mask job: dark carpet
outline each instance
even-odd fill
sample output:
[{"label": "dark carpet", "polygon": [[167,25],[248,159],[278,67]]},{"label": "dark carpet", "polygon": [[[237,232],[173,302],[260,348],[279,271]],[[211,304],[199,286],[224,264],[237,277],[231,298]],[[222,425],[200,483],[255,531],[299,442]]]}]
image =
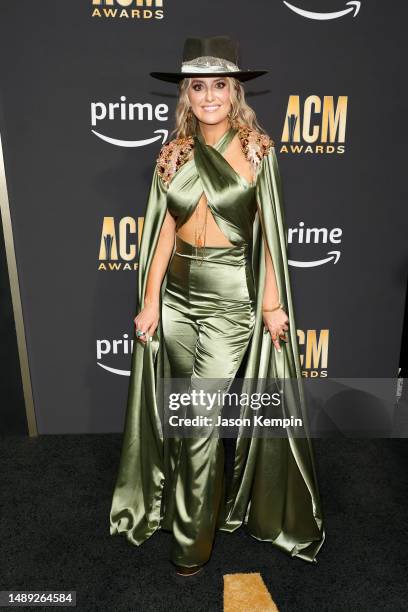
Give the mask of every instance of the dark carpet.
[{"label": "dark carpet", "polygon": [[109,536],[109,511],[121,446],[121,435],[45,435],[34,439],[11,436],[2,438],[1,503],[1,569],[0,590],[76,590],[78,611],[222,611],[223,573],[260,572],[281,612],[311,612],[402,611],[408,609],[406,581],[408,537],[407,516],[408,446],[405,440],[368,440],[336,439],[314,440],[314,444],[327,533],[327,538],[315,565],[291,558],[270,544],[257,541],[242,528],[233,534],[218,532],[211,560],[199,576],[188,578],[177,577],[168,560],[171,534],[159,531],[140,547],[133,546],[121,535]]}]

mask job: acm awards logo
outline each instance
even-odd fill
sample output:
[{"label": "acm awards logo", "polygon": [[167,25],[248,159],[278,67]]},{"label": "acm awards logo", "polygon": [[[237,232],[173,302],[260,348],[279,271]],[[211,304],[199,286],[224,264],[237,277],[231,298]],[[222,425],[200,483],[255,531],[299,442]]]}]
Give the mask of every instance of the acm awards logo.
[{"label": "acm awards logo", "polygon": [[135,218],[128,216],[118,219],[107,216],[103,218],[100,241],[98,270],[103,271],[132,271],[138,269],[138,256],[144,220],[144,217]]},{"label": "acm awards logo", "polygon": [[163,0],[92,0],[92,6],[93,8],[91,16],[95,18],[116,19],[145,19],[143,20],[156,19],[160,20],[164,18],[163,4]]},{"label": "acm awards logo", "polygon": [[346,129],[348,96],[339,96],[336,103],[333,96],[326,96],[310,95],[303,102],[299,95],[290,95],[288,101],[286,115],[281,139],[282,143],[280,151],[284,153],[300,154],[304,153],[315,154],[343,154],[345,150],[345,137]]},{"label": "acm awards logo", "polygon": [[303,378],[323,378],[327,377],[329,342],[329,329],[320,329],[322,330],[310,329],[305,331],[297,329],[297,333],[299,346],[300,362]]}]

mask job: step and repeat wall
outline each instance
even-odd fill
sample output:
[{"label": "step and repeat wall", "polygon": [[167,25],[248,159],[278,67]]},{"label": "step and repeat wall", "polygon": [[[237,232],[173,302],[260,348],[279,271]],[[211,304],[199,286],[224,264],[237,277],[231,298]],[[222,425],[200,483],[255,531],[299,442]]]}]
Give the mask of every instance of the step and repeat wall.
[{"label": "step and repeat wall", "polygon": [[158,151],[173,129],[177,86],[150,78],[149,72],[179,70],[184,39],[189,36],[229,35],[239,41],[241,67],[268,70],[268,74],[244,84],[248,103],[255,109],[259,121],[275,143],[283,184],[290,264],[303,373],[305,377],[392,377],[397,375],[403,318],[407,268],[405,119],[404,38],[408,10],[403,2],[345,2],[341,0],[246,1],[129,0],[8,0],[0,6],[1,59],[0,125],[37,426],[40,434],[121,432],[124,424],[136,303],[138,252],[149,185]]}]

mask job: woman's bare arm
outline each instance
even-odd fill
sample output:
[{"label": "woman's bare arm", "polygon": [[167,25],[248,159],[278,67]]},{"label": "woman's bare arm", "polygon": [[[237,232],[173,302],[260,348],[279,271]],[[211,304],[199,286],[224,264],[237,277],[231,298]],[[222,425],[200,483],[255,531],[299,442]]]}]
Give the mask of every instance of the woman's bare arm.
[{"label": "woman's bare arm", "polygon": [[174,250],[175,238],[175,220],[167,210],[160,233],[156,249],[150,268],[147,280],[145,295],[145,304],[150,304],[159,303],[161,285],[171,256]]},{"label": "woman's bare arm", "polygon": [[264,237],[265,264],[266,270],[264,289],[263,300],[263,309],[271,309],[279,304],[279,295],[274,268],[272,260],[268,246]]},{"label": "woman's bare arm", "polygon": [[[167,210],[161,229],[157,243],[156,249],[150,267],[146,285],[143,308],[134,320],[137,329],[146,332],[152,337],[157,327],[160,315],[159,310],[161,285],[172,254],[174,249],[175,239],[175,231],[176,221]],[[146,343],[146,335],[138,338],[142,343]]]},{"label": "woman's bare arm", "polygon": [[265,261],[265,267],[266,269],[262,307],[263,311],[263,319],[265,328],[270,332],[272,340],[276,349],[280,352],[281,350],[279,342],[279,338],[287,342],[287,337],[285,333],[288,328],[288,317],[284,310],[280,308],[271,312],[269,311],[279,305],[279,291],[277,285],[275,272],[273,262],[265,236],[263,236],[264,241]]}]

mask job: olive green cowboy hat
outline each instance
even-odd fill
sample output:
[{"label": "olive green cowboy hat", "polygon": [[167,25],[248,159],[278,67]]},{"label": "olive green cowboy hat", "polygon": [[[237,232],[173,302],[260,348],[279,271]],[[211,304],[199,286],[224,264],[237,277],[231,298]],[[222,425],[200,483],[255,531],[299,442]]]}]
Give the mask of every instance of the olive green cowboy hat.
[{"label": "olive green cowboy hat", "polygon": [[186,39],[184,44],[181,68],[180,72],[150,72],[151,76],[160,80],[171,82],[178,82],[184,78],[202,76],[228,76],[233,77],[241,81],[246,81],[257,77],[267,73],[267,70],[241,70],[238,66],[238,43],[227,36],[217,36],[213,37],[190,37]]}]

